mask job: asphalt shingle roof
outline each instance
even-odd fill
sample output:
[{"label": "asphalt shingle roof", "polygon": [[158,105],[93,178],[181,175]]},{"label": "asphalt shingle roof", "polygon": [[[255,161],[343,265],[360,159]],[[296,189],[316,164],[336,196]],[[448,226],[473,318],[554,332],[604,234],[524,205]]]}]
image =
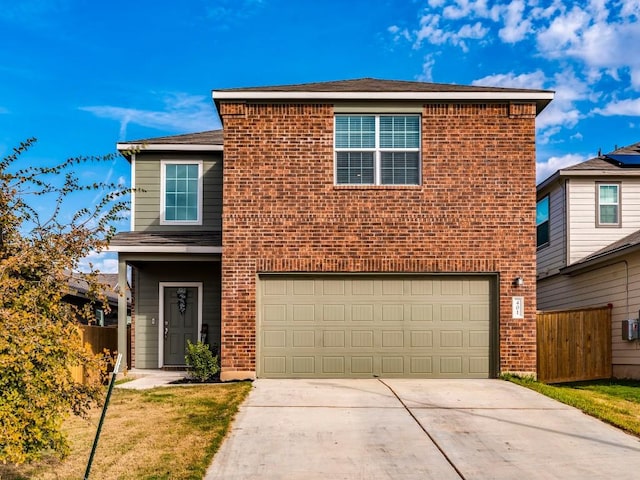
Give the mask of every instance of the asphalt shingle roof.
[{"label": "asphalt shingle roof", "polygon": [[372,78],[362,78],[358,79],[287,85],[220,89],[215,90],[221,92],[322,92],[479,92],[551,92],[547,90],[539,90],[495,87],[475,86],[420,82],[376,79]]},{"label": "asphalt shingle roof", "polygon": [[223,145],[223,131],[219,129],[217,130],[213,130],[201,132],[177,135],[134,140],[128,141],[125,143],[132,144],[139,144],[148,143],[164,145],[164,144],[171,145]]},{"label": "asphalt shingle roof", "polygon": [[157,231],[155,232],[125,232],[117,233],[110,241],[110,246],[200,246],[204,247],[221,246],[222,242],[221,232],[175,232]]}]

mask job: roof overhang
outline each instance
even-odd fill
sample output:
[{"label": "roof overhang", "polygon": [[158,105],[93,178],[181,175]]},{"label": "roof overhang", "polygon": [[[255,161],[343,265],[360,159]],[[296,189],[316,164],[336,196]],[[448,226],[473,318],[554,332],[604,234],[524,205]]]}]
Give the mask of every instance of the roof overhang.
[{"label": "roof overhang", "polygon": [[616,250],[612,250],[601,255],[595,256],[587,260],[581,261],[560,269],[560,273],[564,275],[573,275],[583,273],[607,266],[620,262],[626,256],[635,252],[640,251],[640,244],[623,245]]},{"label": "roof overhang", "polygon": [[139,245],[111,245],[103,251],[122,253],[155,253],[178,254],[222,254],[222,246],[197,246],[175,245],[168,246],[164,245],[153,245],[149,246]]},{"label": "roof overhang", "polygon": [[520,102],[531,101],[537,104],[537,115],[554,99],[554,93],[549,91],[513,92],[476,92],[454,91],[424,92],[408,91],[396,92],[392,91],[378,92],[359,92],[341,91],[337,92],[297,91],[253,91],[212,91],[212,97],[216,105],[222,101],[234,101],[259,100],[263,101],[296,100],[304,101],[315,100],[325,101],[340,100],[405,101],[475,101],[500,102],[513,101]]},{"label": "roof overhang", "polygon": [[559,170],[542,182],[537,185],[536,189],[538,193],[561,178],[592,177],[640,177],[640,169],[636,169],[626,168],[628,169],[604,170]]},{"label": "roof overhang", "polygon": [[126,151],[132,151],[135,153],[141,151],[223,151],[223,145],[215,144],[156,144],[143,143],[139,144],[133,143],[117,143],[117,150],[121,152]]}]

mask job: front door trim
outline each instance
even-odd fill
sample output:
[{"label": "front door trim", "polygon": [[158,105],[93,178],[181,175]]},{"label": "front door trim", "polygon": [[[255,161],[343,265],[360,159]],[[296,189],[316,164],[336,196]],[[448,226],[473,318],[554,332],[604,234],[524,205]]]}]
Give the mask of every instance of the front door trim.
[{"label": "front door trim", "polygon": [[202,327],[203,299],[203,282],[159,282],[159,311],[158,334],[158,368],[164,368],[164,291],[166,287],[196,287],[198,290],[198,320],[197,333],[198,337]]}]

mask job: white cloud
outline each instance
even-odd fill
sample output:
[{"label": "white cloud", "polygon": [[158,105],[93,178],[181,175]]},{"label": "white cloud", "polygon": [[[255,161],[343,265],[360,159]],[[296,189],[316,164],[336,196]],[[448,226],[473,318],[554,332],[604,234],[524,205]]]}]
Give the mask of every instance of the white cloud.
[{"label": "white cloud", "polygon": [[78,271],[83,272],[90,272],[92,265],[94,270],[98,270],[101,273],[118,273],[118,266],[117,253],[109,252],[101,252],[93,251],[86,257],[81,260],[78,267]]},{"label": "white cloud", "polygon": [[433,67],[435,64],[435,60],[431,54],[424,56],[423,66],[423,70],[421,74],[417,76],[417,81],[429,82],[433,82],[433,78],[432,71]]},{"label": "white cloud", "polygon": [[505,22],[504,26],[498,33],[500,38],[507,43],[515,43],[524,39],[526,35],[532,30],[531,20],[523,18],[523,15],[525,6],[523,0],[518,0],[510,3],[506,8]]},{"label": "white cloud", "polygon": [[543,181],[558,170],[566,167],[580,163],[588,159],[578,154],[567,154],[559,157],[552,156],[545,162],[540,162],[536,164],[536,178],[538,183]]},{"label": "white cloud", "polygon": [[490,75],[473,81],[471,85],[493,86],[497,87],[518,88],[540,89],[544,89],[544,85],[547,79],[544,73],[540,70],[535,70],[537,71],[517,75],[513,72],[505,74],[500,74]]},{"label": "white cloud", "polygon": [[161,130],[187,131],[194,132],[213,129],[219,126],[211,100],[205,96],[196,96],[183,93],[166,94],[162,99],[166,107],[161,110],[145,110],[133,108],[107,105],[80,107],[80,110],[89,112],[101,118],[111,119],[120,122],[120,140],[126,140],[126,128],[130,123]]},{"label": "white cloud", "polygon": [[551,136],[559,132],[558,126],[573,128],[583,116],[575,103],[588,99],[589,93],[589,88],[587,83],[577,77],[572,70],[559,71],[551,80],[540,70],[517,75],[513,72],[505,74],[496,74],[477,79],[471,83],[477,85],[532,89],[547,89],[556,91],[554,99],[537,118],[536,126],[542,133],[539,137],[540,143],[546,143],[550,141]]},{"label": "white cloud", "polygon": [[613,101],[605,106],[604,108],[597,108],[593,110],[594,114],[606,116],[640,116],[640,97],[635,99],[628,99],[617,101]]}]

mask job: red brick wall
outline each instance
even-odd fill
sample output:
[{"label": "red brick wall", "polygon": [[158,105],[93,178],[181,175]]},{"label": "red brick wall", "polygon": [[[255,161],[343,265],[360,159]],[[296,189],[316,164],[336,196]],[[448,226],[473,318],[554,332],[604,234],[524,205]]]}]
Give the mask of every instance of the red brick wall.
[{"label": "red brick wall", "polygon": [[[422,185],[418,187],[360,187],[334,186],[333,135],[333,105],[223,103],[220,110],[224,125],[223,262],[222,285],[222,371],[255,371],[256,279],[258,272],[470,272],[499,273],[500,283],[500,365],[501,371],[536,372],[535,310],[535,104],[426,104],[422,112]],[[525,296],[525,320],[511,319],[511,296]],[[515,288],[511,283],[516,276],[524,277],[525,287]]]}]

